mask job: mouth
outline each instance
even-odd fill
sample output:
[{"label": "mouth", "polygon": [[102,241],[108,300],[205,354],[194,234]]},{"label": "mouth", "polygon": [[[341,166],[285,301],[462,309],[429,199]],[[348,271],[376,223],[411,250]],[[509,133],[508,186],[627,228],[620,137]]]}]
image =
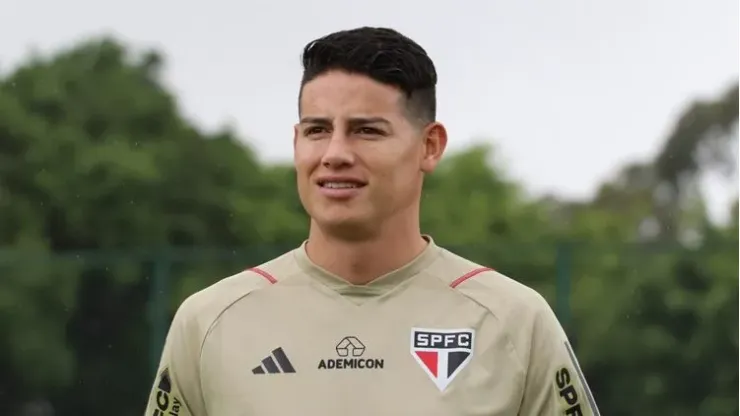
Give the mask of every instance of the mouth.
[{"label": "mouth", "polygon": [[323,196],[332,200],[341,200],[346,201],[354,198],[360,194],[362,188],[366,187],[366,183],[350,179],[328,179],[316,181],[320,192]]},{"label": "mouth", "polygon": [[326,180],[321,180],[316,183],[322,188],[327,189],[336,189],[340,190],[345,189],[356,189],[364,187],[367,184],[357,181],[348,181]]}]

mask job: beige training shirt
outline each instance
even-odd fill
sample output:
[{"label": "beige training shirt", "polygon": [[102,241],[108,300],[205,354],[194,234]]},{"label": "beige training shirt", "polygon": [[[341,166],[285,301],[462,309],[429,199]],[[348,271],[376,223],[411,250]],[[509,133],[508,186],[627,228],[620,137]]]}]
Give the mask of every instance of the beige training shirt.
[{"label": "beige training shirt", "polygon": [[565,334],[546,301],[533,290],[505,276],[438,247],[430,237],[427,249],[409,264],[364,286],[352,285],[311,263],[302,246],[262,265],[227,278],[189,297],[179,308],[170,328],[146,411],[146,416],[350,416],[441,416],[484,415],[488,416],[595,415],[599,413]]}]

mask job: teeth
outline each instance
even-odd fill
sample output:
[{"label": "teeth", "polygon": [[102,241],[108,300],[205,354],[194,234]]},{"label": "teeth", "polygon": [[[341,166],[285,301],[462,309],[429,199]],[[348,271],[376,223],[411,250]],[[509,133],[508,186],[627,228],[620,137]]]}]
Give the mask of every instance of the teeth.
[{"label": "teeth", "polygon": [[344,182],[324,182],[322,186],[326,188],[338,189],[351,188],[357,188],[358,184],[354,183]]}]

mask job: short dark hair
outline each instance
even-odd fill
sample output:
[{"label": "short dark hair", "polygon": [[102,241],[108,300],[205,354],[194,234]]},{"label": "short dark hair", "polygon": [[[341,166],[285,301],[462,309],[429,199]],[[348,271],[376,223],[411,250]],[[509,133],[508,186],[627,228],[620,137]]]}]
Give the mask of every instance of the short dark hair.
[{"label": "short dark hair", "polygon": [[424,49],[417,43],[395,30],[387,28],[362,27],[354,29],[335,32],[310,42],[305,47],[302,55],[303,73],[301,84],[301,92],[306,83],[330,70],[338,70],[364,75],[378,82],[398,88],[404,93],[406,100],[406,107],[411,117],[426,124],[436,120],[436,93],[437,73],[433,62]]}]

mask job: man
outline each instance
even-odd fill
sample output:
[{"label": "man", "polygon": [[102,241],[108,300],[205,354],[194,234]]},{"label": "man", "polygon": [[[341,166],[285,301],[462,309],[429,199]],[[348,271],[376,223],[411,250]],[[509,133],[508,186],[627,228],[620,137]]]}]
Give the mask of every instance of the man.
[{"label": "man", "polygon": [[565,335],[546,301],[532,290],[496,272],[451,253],[420,232],[419,213],[423,179],[438,163],[448,142],[444,125],[436,121],[435,88],[437,77],[434,65],[422,47],[392,29],[361,28],[332,34],[307,44],[303,54],[303,76],[299,99],[300,122],[294,128],[294,156],[300,199],[311,218],[310,235],[302,246],[260,266],[225,279],[185,300],[175,315],[166,343],[146,414],[191,416],[336,415],[595,415],[599,414]]}]

